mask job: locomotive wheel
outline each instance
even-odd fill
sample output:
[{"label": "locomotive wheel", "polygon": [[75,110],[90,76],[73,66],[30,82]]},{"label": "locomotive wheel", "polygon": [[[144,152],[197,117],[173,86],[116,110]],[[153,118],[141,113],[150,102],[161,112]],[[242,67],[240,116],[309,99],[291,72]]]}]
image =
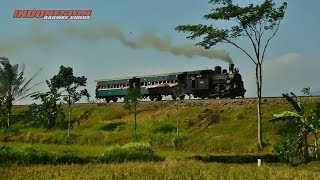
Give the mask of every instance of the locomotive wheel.
[{"label": "locomotive wheel", "polygon": [[158,95],[156,99],[157,101],[161,101],[162,100],[162,96],[160,95]]},{"label": "locomotive wheel", "polygon": [[110,99],[106,98],[105,99],[105,100],[108,104],[110,101]]},{"label": "locomotive wheel", "polygon": [[186,95],[182,95],[178,98],[181,100],[184,100],[185,96]]},{"label": "locomotive wheel", "polygon": [[171,95],[172,99],[175,100],[177,99],[177,96],[175,95]]},{"label": "locomotive wheel", "polygon": [[114,97],[113,100],[113,102],[117,102],[118,98],[116,97]]},{"label": "locomotive wheel", "polygon": [[154,101],[154,96],[149,96],[149,99],[152,101]]}]

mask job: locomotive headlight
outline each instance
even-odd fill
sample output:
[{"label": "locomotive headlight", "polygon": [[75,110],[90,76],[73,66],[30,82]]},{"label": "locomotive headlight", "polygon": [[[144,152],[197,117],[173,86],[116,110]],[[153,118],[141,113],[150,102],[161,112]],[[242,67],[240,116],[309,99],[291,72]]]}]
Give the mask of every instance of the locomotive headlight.
[{"label": "locomotive headlight", "polygon": [[226,84],[230,84],[231,82],[231,80],[227,80],[226,83]]}]

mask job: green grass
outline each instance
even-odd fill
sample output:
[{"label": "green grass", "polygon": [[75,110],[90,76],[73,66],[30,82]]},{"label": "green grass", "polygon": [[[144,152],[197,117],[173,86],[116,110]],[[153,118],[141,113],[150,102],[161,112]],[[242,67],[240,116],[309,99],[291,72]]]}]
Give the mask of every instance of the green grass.
[{"label": "green grass", "polygon": [[[203,101],[197,104],[192,101],[179,102],[180,108],[172,108],[170,102],[142,102],[138,109],[137,124],[137,133],[138,141],[149,142],[158,149],[171,150],[176,148],[175,143],[174,144],[177,126],[180,134],[183,137],[179,147],[180,150],[217,154],[222,153],[227,154],[238,153],[242,154],[251,153],[273,153],[273,146],[280,123],[272,123],[267,120],[273,119],[273,114],[280,111],[288,108],[289,104],[276,104],[264,105],[264,118],[263,127],[264,139],[267,143],[267,147],[261,152],[257,147],[256,128],[257,128],[255,112],[256,113],[255,104],[245,104],[233,106],[228,104],[220,103],[214,103]],[[88,105],[78,105],[74,108],[72,117],[77,121],[71,131],[73,137],[68,139],[66,130],[62,129],[58,129],[46,130],[34,124],[25,107],[14,108],[15,125],[8,129],[4,128],[0,129],[0,142],[32,143],[66,145],[70,144],[77,145],[108,146],[118,144],[122,145],[133,141],[133,114],[124,109],[122,103],[111,103],[104,106]],[[23,120],[19,120],[20,116]]]},{"label": "green grass", "polygon": [[[0,164],[0,179],[6,179],[15,177],[36,178],[58,178],[65,178],[69,179],[81,177],[87,179],[105,178],[110,179],[114,178],[143,179],[155,177],[162,179],[188,179],[192,178],[201,179],[215,179],[221,177],[228,179],[264,179],[293,178],[298,179],[307,177],[316,179],[319,175],[319,168],[313,166],[320,166],[319,161],[296,167],[287,166],[281,163],[273,164],[268,163],[259,168],[254,164],[236,164],[206,163],[189,159],[196,156],[224,156],[237,158],[237,156],[261,156],[275,153],[273,146],[283,123],[279,122],[273,123],[268,120],[273,119],[273,114],[290,109],[290,105],[282,100],[274,100],[263,105],[263,135],[266,146],[261,151],[258,147],[257,140],[256,103],[241,103],[237,100],[226,102],[218,100],[216,101],[178,101],[179,108],[172,107],[172,102],[143,102],[138,106],[137,127],[137,141],[149,143],[159,156],[167,158],[162,162],[106,164],[62,165],[11,165],[7,167]],[[72,118],[77,122],[71,130],[71,138],[67,138],[67,131],[63,129],[56,129],[46,130],[32,120],[27,107],[14,107],[14,126],[0,129],[0,146],[5,146],[21,150],[27,149],[31,147],[41,151],[58,154],[66,152],[73,152],[82,157],[99,157],[110,147],[119,147],[134,141],[134,118],[133,114],[124,109],[122,103],[111,103],[103,106],[91,105],[75,105]],[[308,107],[316,107],[315,103],[309,103]],[[178,139],[176,131],[178,127],[179,133]]]}]

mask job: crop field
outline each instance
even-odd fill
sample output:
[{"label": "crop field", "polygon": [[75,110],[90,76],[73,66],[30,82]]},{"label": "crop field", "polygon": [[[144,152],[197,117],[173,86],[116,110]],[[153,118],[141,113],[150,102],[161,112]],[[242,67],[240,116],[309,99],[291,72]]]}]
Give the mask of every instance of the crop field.
[{"label": "crop field", "polygon": [[[238,179],[317,179],[320,175],[320,163],[316,161],[296,166],[291,166],[279,161],[275,155],[274,144],[284,122],[271,122],[275,113],[291,109],[290,105],[283,99],[279,98],[273,99],[268,98],[263,101],[263,135],[266,145],[262,150],[258,148],[257,142],[256,105],[254,99],[182,101],[142,102],[138,106],[136,142],[141,142],[137,145],[129,143],[134,142],[134,115],[123,107],[123,103],[95,104],[83,104],[75,105],[72,117],[75,121],[70,138],[68,138],[66,129],[56,128],[48,130],[44,129],[41,124],[33,121],[27,106],[16,106],[13,113],[14,125],[9,128],[0,128],[0,179],[116,179]],[[308,107],[314,107],[320,103],[320,98],[304,98]],[[262,159],[261,167],[256,166],[258,157]]]}]

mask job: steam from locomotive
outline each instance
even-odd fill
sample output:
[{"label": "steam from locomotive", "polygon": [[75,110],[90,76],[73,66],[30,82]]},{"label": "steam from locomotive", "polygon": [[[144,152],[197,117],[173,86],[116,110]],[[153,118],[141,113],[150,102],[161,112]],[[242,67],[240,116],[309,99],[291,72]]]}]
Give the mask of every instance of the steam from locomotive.
[{"label": "steam from locomotive", "polygon": [[234,63],[229,65],[229,70],[223,69],[219,66],[214,67],[214,69],[181,72],[165,74],[160,74],[148,76],[141,76],[119,79],[113,79],[97,80],[96,93],[96,99],[104,99],[108,102],[111,100],[115,102],[119,99],[127,95],[130,87],[139,86],[142,97],[150,99],[151,101],[156,100],[160,101],[163,96],[170,96],[174,101],[178,98],[182,100],[185,98],[185,95],[192,96],[195,98],[229,98],[244,97],[246,90],[240,73],[239,70],[234,67]]},{"label": "steam from locomotive", "polygon": [[109,39],[113,38],[118,40],[127,47],[134,49],[142,49],[151,48],[162,52],[166,52],[170,53],[174,55],[182,55],[189,58],[196,56],[204,57],[211,59],[219,59],[224,61],[228,63],[234,63],[228,53],[222,50],[203,49],[203,48],[192,45],[183,45],[177,46],[173,45],[170,37],[162,38],[158,37],[154,30],[150,30],[146,31],[141,34],[135,39],[133,39],[125,34],[118,26],[114,25],[106,25],[101,28],[97,28],[94,26],[85,26],[87,27],[73,26],[70,25],[65,27],[64,32],[66,36],[89,40]]}]

